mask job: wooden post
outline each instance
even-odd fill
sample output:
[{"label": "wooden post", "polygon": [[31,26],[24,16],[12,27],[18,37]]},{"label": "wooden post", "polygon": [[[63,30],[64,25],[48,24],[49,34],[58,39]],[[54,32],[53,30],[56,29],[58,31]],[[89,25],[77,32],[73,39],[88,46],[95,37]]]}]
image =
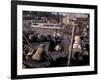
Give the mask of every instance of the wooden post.
[{"label": "wooden post", "polygon": [[73,44],[75,32],[75,27],[76,25],[74,20],[73,19],[72,25],[73,29],[72,27],[72,33],[71,44],[69,50],[68,60],[67,65],[68,67],[70,65],[72,54],[73,48]]}]

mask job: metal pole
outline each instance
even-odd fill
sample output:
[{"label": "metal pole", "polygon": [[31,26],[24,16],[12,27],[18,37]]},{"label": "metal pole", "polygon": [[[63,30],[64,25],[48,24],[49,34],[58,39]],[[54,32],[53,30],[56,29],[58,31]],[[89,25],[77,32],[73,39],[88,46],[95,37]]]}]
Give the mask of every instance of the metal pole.
[{"label": "metal pole", "polygon": [[69,66],[71,62],[72,53],[73,47],[74,36],[75,32],[75,22],[73,20],[72,24],[73,28],[72,31],[72,35],[71,44],[69,49],[69,53],[68,58],[67,66]]}]

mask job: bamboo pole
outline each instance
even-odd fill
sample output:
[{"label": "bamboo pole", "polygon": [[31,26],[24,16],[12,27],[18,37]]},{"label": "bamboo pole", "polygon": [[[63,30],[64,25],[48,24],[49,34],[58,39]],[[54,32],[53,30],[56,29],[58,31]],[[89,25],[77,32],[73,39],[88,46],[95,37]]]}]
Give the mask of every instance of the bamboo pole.
[{"label": "bamboo pole", "polygon": [[68,66],[69,66],[71,62],[72,53],[73,49],[73,45],[75,32],[75,27],[76,25],[74,20],[72,23],[72,28],[73,26],[72,30],[72,34],[71,43],[69,50],[68,60],[67,65]]},{"label": "bamboo pole", "polygon": [[32,47],[32,46],[24,34],[23,35],[24,37],[29,46]]}]

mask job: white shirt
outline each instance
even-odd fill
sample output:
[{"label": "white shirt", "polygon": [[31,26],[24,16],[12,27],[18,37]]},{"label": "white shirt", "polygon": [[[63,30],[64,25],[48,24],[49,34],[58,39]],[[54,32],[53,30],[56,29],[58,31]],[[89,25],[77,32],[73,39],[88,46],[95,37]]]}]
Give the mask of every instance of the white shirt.
[{"label": "white shirt", "polygon": [[60,33],[54,32],[53,36],[56,37],[56,36],[60,36]]},{"label": "white shirt", "polygon": [[81,44],[77,42],[74,42],[73,46],[74,50],[75,48],[78,49],[82,49],[81,46]]}]

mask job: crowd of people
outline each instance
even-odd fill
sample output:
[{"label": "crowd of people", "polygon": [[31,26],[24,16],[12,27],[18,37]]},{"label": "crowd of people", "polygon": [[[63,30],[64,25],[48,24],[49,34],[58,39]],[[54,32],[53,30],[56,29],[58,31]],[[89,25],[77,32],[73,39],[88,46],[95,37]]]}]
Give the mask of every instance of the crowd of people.
[{"label": "crowd of people", "polygon": [[[54,47],[57,45],[60,45],[62,43],[63,39],[62,35],[57,31],[59,30],[54,30],[56,31],[52,34],[54,35],[48,35],[50,34],[46,35],[46,36],[39,33],[33,32],[27,33],[23,32],[23,34],[27,39],[29,42],[30,43],[44,42],[50,42],[50,46],[49,49],[50,51],[54,51]],[[24,37],[23,38],[23,43],[27,43]]]},{"label": "crowd of people", "polygon": [[[23,31],[23,45],[26,44],[28,45],[27,40],[30,44],[35,43],[44,42],[48,42],[50,43],[49,45],[49,49],[47,49],[51,52],[57,51],[56,52],[60,51],[64,51],[68,53],[69,49],[66,49],[70,47],[71,39],[69,39],[65,36],[60,33],[60,31],[56,30],[51,34],[45,35],[44,35],[35,31],[31,31],[27,32]],[[80,65],[89,64],[89,43],[86,43],[84,42],[85,38],[87,35],[84,37],[83,35],[83,37],[79,35],[75,35],[74,41],[73,44],[73,50],[72,54],[73,52],[72,58],[71,65]],[[51,57],[47,55],[45,49],[44,51],[45,46],[43,43],[41,47],[41,43],[40,46],[36,49],[31,52],[31,55],[30,59],[32,59],[32,62],[37,61],[50,61],[51,64],[52,62],[52,64],[48,66],[51,66],[53,64],[53,65],[57,66],[59,64],[60,66],[59,61],[57,65],[57,60],[56,62],[51,59],[53,58],[49,58]],[[23,58],[24,62],[27,58],[26,58],[30,51],[30,49],[27,50],[22,52],[26,55],[22,55],[24,56]],[[88,54],[88,56],[84,56],[84,53]],[[68,54],[67,56],[64,60],[68,58]],[[29,57],[30,55],[28,55],[28,59]]]},{"label": "crowd of people", "polygon": [[[41,60],[43,62],[47,61],[48,62],[49,60],[50,65],[48,66],[53,66],[51,65],[55,66],[58,64],[54,61],[53,60],[50,56],[51,55],[48,56],[45,50],[45,47],[46,45],[42,43],[43,44],[39,44],[41,45],[37,47],[39,48],[33,49],[33,52],[32,49],[30,51],[30,46],[29,46],[27,41],[29,41],[30,44],[33,43],[45,42],[49,42],[50,44],[49,45],[49,49],[47,49],[51,52],[55,52],[54,51],[58,52],[59,51],[63,51],[63,46],[61,45],[63,40],[63,38],[59,32],[58,30],[54,30],[56,31],[52,34],[54,35],[46,35],[48,36],[41,35],[38,33],[31,32],[27,33],[23,32],[23,36],[24,34],[23,39],[23,48],[26,44],[28,47],[26,48],[29,48],[25,50],[22,52],[27,53],[23,55],[23,64],[27,66],[27,64],[29,68],[29,63],[32,64],[32,67],[37,65],[34,64],[36,63],[33,64],[32,62],[39,62],[39,63],[41,67]],[[31,63],[29,60],[27,63],[27,59],[30,60],[31,59]],[[45,67],[48,63],[45,65],[44,65]],[[59,65],[61,65],[60,63]]]},{"label": "crowd of people", "polygon": [[[67,40],[69,39],[65,39],[65,37],[62,37],[62,36],[58,30],[54,30],[56,31],[52,34],[54,35],[48,35],[46,36],[38,34],[40,33],[30,32],[26,34],[24,31],[23,33],[29,42],[30,43],[46,42],[50,42],[49,47],[48,51],[49,50],[51,52],[57,51],[56,52],[60,51],[64,51],[65,48],[65,52],[67,48],[65,47],[69,47],[70,43],[71,42]],[[87,56],[84,56],[84,54],[86,51],[89,55],[89,44],[84,44],[84,40],[83,38],[85,37],[81,37],[77,35],[76,37],[75,35],[73,46],[73,53],[72,57],[73,61],[71,61],[72,66],[73,65],[76,65],[77,62],[77,65],[80,65],[80,62],[81,64],[85,63],[84,64],[88,63],[89,57],[87,59]],[[50,56],[48,56],[44,48],[45,48],[46,45],[42,44],[40,44],[40,46],[36,49],[32,51],[31,49],[31,54],[28,52],[30,52],[30,49],[29,49],[24,52],[28,54],[25,54],[29,56],[28,57],[31,55],[31,57],[30,58],[35,61],[47,61],[52,60],[53,64],[54,63],[56,63],[57,66],[57,63],[53,61],[51,57],[50,59]],[[26,44],[27,44],[27,42],[23,36],[23,43]],[[27,56],[23,57],[25,61],[26,57]],[[84,61],[86,62],[81,62],[83,61]],[[67,57],[66,58],[67,60]]]}]

